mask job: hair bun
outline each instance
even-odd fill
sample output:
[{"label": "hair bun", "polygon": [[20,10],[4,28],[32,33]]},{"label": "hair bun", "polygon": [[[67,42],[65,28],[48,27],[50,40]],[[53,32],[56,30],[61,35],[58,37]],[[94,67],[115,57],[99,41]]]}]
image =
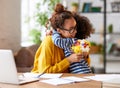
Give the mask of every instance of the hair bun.
[{"label": "hair bun", "polygon": [[64,6],[63,5],[59,3],[60,4],[57,4],[55,8],[55,12],[60,13],[64,11]]}]

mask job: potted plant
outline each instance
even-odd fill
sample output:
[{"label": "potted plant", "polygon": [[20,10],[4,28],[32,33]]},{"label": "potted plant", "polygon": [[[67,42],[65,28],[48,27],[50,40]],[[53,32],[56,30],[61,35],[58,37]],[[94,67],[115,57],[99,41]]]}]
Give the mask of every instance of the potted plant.
[{"label": "potted plant", "polygon": [[108,27],[108,32],[111,33],[113,32],[113,24],[110,24]]},{"label": "potted plant", "polygon": [[72,8],[71,11],[76,12],[78,12],[79,6],[80,5],[76,2],[72,2],[71,4]]},{"label": "potted plant", "polygon": [[89,42],[91,43],[91,47],[90,52],[92,54],[98,53],[102,53],[102,45],[101,44],[97,44],[94,42]]}]

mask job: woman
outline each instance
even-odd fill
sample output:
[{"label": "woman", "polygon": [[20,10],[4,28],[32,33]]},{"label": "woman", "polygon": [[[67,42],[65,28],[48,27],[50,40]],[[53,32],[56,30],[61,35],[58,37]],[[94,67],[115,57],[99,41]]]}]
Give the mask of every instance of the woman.
[{"label": "woman", "polygon": [[[70,65],[70,63],[77,62],[79,62],[82,57],[82,55],[80,54],[72,54],[69,56],[65,58],[65,56],[63,51],[64,50],[60,48],[56,46],[55,46],[52,40],[52,37],[51,36],[47,36],[41,44],[36,53],[34,64],[34,66],[32,70],[32,72],[39,73],[60,73],[69,72],[68,69]],[[76,34],[76,22],[72,13],[64,9],[64,8],[61,4],[57,4],[55,8],[54,12],[51,18],[50,19],[51,25],[53,28],[55,30],[60,33],[60,34],[64,39],[64,37],[67,38],[74,38]],[[71,32],[72,30],[72,34]]]}]

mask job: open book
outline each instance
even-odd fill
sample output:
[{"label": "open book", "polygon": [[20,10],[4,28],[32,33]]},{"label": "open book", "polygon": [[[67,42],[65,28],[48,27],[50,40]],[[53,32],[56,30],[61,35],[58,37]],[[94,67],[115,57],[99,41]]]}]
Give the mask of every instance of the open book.
[{"label": "open book", "polygon": [[42,82],[54,85],[66,84],[78,82],[83,82],[91,80],[89,79],[81,78],[79,77],[69,76],[67,77],[57,78],[53,78],[45,80],[40,80],[40,82]]}]

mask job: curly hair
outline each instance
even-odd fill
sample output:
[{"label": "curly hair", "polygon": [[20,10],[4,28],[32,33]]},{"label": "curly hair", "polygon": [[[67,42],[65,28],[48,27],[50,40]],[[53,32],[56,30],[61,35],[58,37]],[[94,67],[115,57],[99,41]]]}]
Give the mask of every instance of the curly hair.
[{"label": "curly hair", "polygon": [[54,30],[57,30],[55,29],[60,28],[62,31],[62,27],[64,27],[64,23],[66,19],[69,19],[73,17],[74,19],[72,12],[71,12],[67,10],[66,11],[63,5],[58,3],[55,7],[54,12],[52,15],[52,17],[50,18],[48,22],[50,22],[51,25]]},{"label": "curly hair", "polygon": [[75,37],[79,39],[85,39],[91,36],[89,35],[94,32],[94,30],[92,26],[92,25],[87,17],[79,15],[78,13],[73,13],[75,19],[77,24],[76,23],[77,30],[76,28],[77,32]]}]

